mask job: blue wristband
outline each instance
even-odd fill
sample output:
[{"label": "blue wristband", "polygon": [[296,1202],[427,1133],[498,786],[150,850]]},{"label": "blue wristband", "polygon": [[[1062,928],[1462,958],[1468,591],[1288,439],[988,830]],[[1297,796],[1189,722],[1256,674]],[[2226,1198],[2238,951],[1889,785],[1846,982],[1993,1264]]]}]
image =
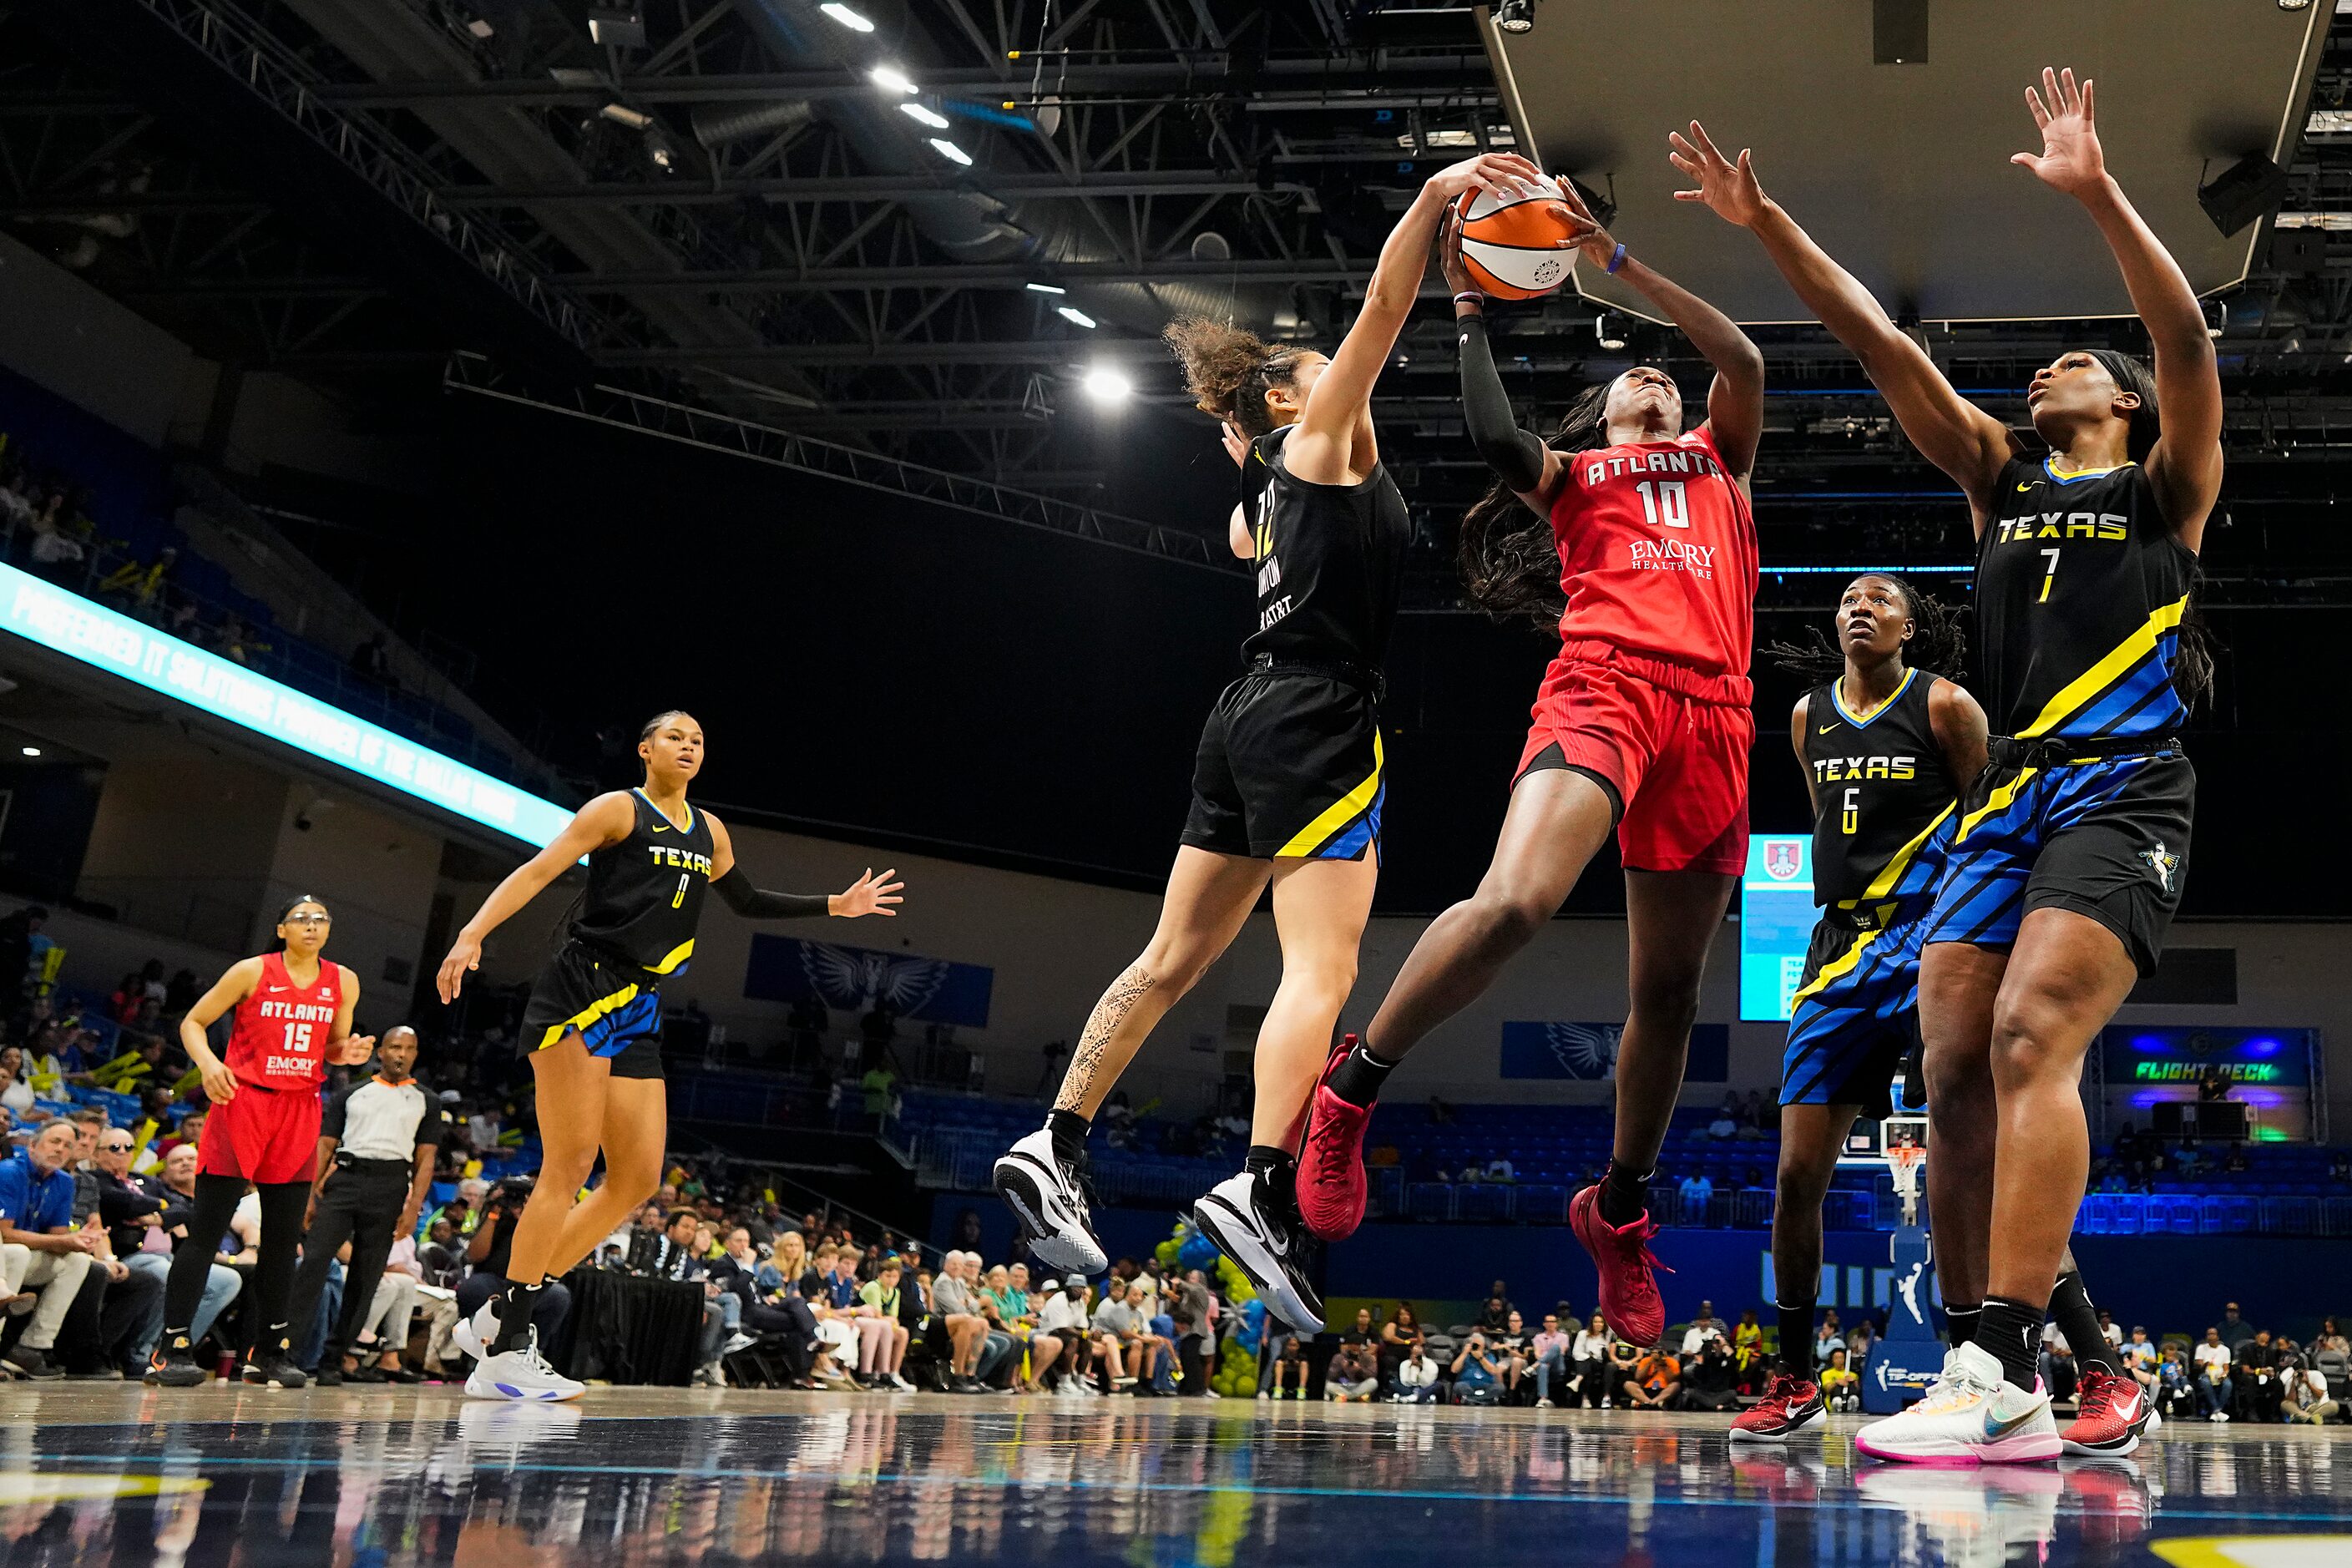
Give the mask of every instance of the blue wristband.
[{"label": "blue wristband", "polygon": [[1627,258],[1626,246],[1620,242],[1615,247],[1612,257],[1605,270],[1610,275],[1615,275]]}]

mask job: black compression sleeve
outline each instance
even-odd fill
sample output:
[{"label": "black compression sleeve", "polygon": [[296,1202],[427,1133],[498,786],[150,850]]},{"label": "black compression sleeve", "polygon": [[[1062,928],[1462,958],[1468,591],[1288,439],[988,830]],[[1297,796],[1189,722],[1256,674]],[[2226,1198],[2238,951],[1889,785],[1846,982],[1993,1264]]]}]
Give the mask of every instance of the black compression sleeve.
[{"label": "black compression sleeve", "polygon": [[1508,399],[1494,362],[1483,319],[1472,314],[1456,320],[1464,402],[1468,432],[1481,457],[1510,490],[1529,492],[1540,482],[1544,467],[1545,443],[1516,424]]},{"label": "black compression sleeve", "polygon": [[802,895],[773,892],[756,889],[739,864],[711,885],[736,914],[757,920],[828,915],[830,911],[829,895]]}]

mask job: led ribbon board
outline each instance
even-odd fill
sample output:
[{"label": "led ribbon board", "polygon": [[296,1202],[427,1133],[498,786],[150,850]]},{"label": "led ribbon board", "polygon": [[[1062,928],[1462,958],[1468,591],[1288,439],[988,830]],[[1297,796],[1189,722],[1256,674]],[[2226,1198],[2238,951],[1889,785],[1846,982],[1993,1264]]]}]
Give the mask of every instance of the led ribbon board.
[{"label": "led ribbon board", "polygon": [[1810,836],[1751,836],[1748,863],[1741,880],[1740,957],[1740,1018],[1749,1021],[1782,1021],[1790,1016],[1791,996],[1800,984],[1806,952],[1819,912],[1813,901]]},{"label": "led ribbon board", "polygon": [[0,629],[184,703],[435,806],[538,847],[547,845],[568,823],[572,813],[230,661],[7,565],[0,564]]}]

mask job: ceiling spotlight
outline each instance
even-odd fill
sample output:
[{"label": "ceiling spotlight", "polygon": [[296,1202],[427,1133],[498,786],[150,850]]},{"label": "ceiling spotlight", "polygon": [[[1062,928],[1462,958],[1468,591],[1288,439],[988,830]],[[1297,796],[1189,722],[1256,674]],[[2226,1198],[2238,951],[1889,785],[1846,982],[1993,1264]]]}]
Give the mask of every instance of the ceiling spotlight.
[{"label": "ceiling spotlight", "polygon": [[[22,755],[30,758],[37,758],[43,754],[40,747],[29,745],[21,747]],[[1121,382],[1121,392],[1128,390],[1122,377]],[[1089,380],[1090,389],[1092,378],[1090,376]],[[1098,372],[1095,374],[1100,374],[1105,373]],[[1117,373],[1108,373],[1115,375]]]},{"label": "ceiling spotlight", "polygon": [[1065,319],[1082,328],[1092,329],[1097,325],[1097,320],[1072,306],[1064,305],[1056,308],[1057,313]]},{"label": "ceiling spotlight", "polygon": [[899,105],[900,110],[929,129],[946,130],[950,123],[949,120],[920,104],[909,102]]},{"label": "ceiling spotlight", "polygon": [[1063,287],[1041,282],[1032,281],[1024,285],[1027,290],[1050,295],[1065,295],[1068,291]]},{"label": "ceiling spotlight", "polygon": [[900,68],[887,64],[876,66],[869,73],[869,79],[885,89],[911,95],[918,90],[917,86]]},{"label": "ceiling spotlight", "polygon": [[846,5],[838,2],[821,5],[820,10],[836,23],[851,30],[861,33],[873,33],[876,24]]},{"label": "ceiling spotlight", "polygon": [[647,47],[647,36],[642,15],[634,7],[591,7],[587,13],[588,28],[593,41],[601,46],[642,49]]},{"label": "ceiling spotlight", "polygon": [[1122,402],[1132,395],[1134,389],[1132,381],[1116,367],[1098,365],[1088,370],[1081,380],[1083,391],[1098,403],[1114,404]]},{"label": "ceiling spotlight", "polygon": [[1534,24],[1534,0],[1500,0],[1494,7],[1493,15],[1498,29],[1506,33],[1523,35],[1531,31]]},{"label": "ceiling spotlight", "polygon": [[1612,352],[1623,350],[1627,345],[1624,329],[1621,323],[1605,313],[1595,317],[1594,330],[1599,345],[1602,350]]},{"label": "ceiling spotlight", "polygon": [[654,123],[650,115],[620,103],[606,103],[599,111],[603,118],[635,131],[644,132]]},{"label": "ceiling spotlight", "polygon": [[954,142],[942,138],[930,138],[928,143],[942,156],[960,165],[970,166],[973,162],[971,156]]}]

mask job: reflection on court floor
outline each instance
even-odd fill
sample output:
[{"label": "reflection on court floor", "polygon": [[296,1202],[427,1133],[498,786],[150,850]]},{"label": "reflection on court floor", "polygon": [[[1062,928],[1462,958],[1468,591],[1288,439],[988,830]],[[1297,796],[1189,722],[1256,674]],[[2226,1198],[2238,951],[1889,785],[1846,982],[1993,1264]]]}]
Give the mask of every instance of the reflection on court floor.
[{"label": "reflection on court floor", "polygon": [[2352,1559],[2352,1433],[2346,1429],[2197,1427],[2147,1445],[2133,1459],[1977,1470],[1855,1467],[1845,1420],[1780,1454],[1731,1456],[1720,1419],[1555,1412],[875,1396],[846,1398],[600,1389],[581,1407],[463,1404],[443,1390],[286,1394],[208,1388],[170,1394],[116,1387],[0,1393],[0,1564],[179,1563],[1117,1563],[1134,1568],[1230,1568],[1313,1560],[1366,1568],[1464,1553],[1488,1568],[1517,1564],[1967,1565],[2171,1563],[2195,1568],[2315,1568]]}]

